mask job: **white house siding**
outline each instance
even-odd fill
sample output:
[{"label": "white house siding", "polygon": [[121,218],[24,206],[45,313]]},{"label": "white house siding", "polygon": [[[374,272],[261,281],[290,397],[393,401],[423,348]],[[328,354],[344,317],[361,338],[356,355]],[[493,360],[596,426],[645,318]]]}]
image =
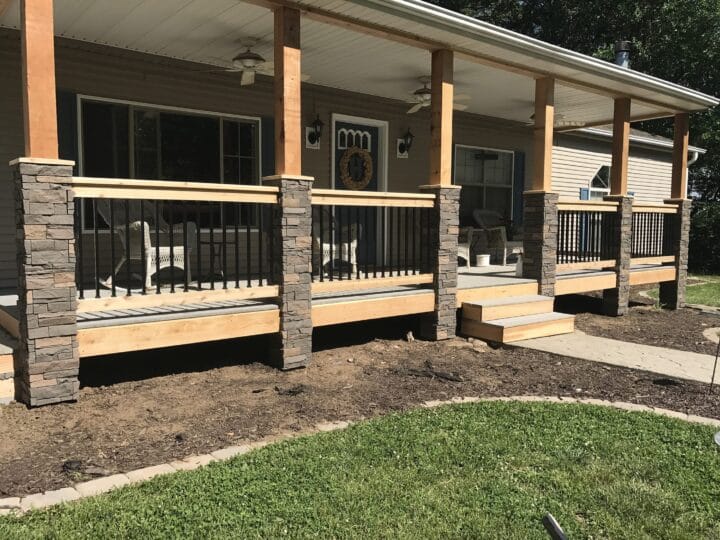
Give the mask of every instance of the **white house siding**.
[{"label": "white house siding", "polygon": [[[553,190],[558,192],[561,197],[579,198],[581,188],[588,188],[591,180],[601,166],[611,164],[611,145],[608,141],[565,135],[557,137],[553,149]],[[650,202],[660,202],[670,196],[671,174],[672,168],[671,155],[668,151],[640,148],[633,145],[630,152],[628,172],[628,191],[633,193],[637,201]]]}]

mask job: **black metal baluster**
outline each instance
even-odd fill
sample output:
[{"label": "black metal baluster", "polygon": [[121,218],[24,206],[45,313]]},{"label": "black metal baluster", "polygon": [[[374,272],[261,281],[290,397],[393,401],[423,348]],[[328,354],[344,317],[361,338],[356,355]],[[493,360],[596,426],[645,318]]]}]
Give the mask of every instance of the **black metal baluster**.
[{"label": "black metal baluster", "polygon": [[188,236],[187,202],[182,200],[183,243],[183,288],[184,292],[188,292],[189,286],[189,281],[188,274],[190,267]]},{"label": "black metal baluster", "polygon": [[344,259],[343,256],[344,251],[343,234],[343,214],[344,206],[337,207],[337,234],[338,238],[339,258],[339,269],[338,267],[339,280],[343,280],[344,275],[343,264]]},{"label": "black metal baluster", "polygon": [[[109,199],[110,213],[110,234],[109,239],[111,250],[111,265],[112,271],[114,274],[116,268],[115,237],[115,218],[114,199]],[[116,283],[115,276],[111,274],[111,296],[116,298]]]},{"label": "black metal baluster", "polygon": [[170,293],[175,293],[175,260],[174,237],[174,205],[172,203],[168,205],[170,209],[169,216],[169,220],[168,224],[169,228],[168,234],[169,238],[170,268]]},{"label": "black metal baluster", "polygon": [[220,202],[221,234],[221,251],[222,261],[221,259],[222,267],[222,277],[223,289],[227,290],[227,270],[228,272],[227,263],[227,227],[225,211],[225,202]]},{"label": "black metal baluster", "polygon": [[234,238],[234,254],[235,288],[240,288],[240,270],[239,247],[239,224],[241,208],[240,203],[233,203],[234,213],[234,222],[233,226]]},{"label": "black metal baluster", "polygon": [[126,277],[127,283],[126,292],[127,296],[131,296],[131,270],[130,259],[131,255],[130,246],[130,214],[129,210],[130,202],[129,200],[125,200],[125,222],[126,226],[125,230],[126,246]]},{"label": "black metal baluster", "polygon": [[417,228],[418,226],[416,213],[416,209],[414,206],[412,209],[412,271],[413,275],[416,275],[418,270],[417,257]]},{"label": "black metal baluster", "polygon": [[160,270],[160,203],[158,199],[155,202],[155,257],[155,263],[153,266],[155,270],[156,280],[156,295],[161,293],[159,268]]},{"label": "black metal baluster", "polygon": [[386,226],[386,208],[381,206],[381,229],[380,233],[382,246],[381,249],[381,277],[385,277],[386,259],[386,236],[385,232]]},{"label": "black metal baluster", "polygon": [[[95,295],[96,299],[100,297],[100,286],[99,279],[100,281],[99,266],[99,253],[98,249],[99,243],[97,221],[96,199],[92,199],[93,223],[94,259],[94,267]],[[111,277],[114,279],[115,275]]]},{"label": "black metal baluster", "polygon": [[388,249],[389,267],[389,272],[390,276],[394,275],[393,271],[394,269],[394,254],[393,250],[394,238],[394,214],[393,209],[391,206],[388,210]]},{"label": "black metal baluster", "polygon": [[353,262],[352,264],[353,256],[352,249],[352,243],[351,235],[353,226],[352,221],[352,214],[351,216],[352,207],[347,206],[346,209],[346,214],[347,242],[347,246],[348,254],[347,252],[348,266],[348,280],[352,280]]},{"label": "black metal baluster", "polygon": [[325,241],[324,220],[324,216],[325,214],[323,206],[318,206],[317,208],[319,227],[319,254],[318,258],[319,264],[319,270],[318,268],[320,282],[324,282],[324,245]]},{"label": "black metal baluster", "polygon": [[370,238],[369,211],[369,207],[365,206],[364,209],[364,241],[365,239],[364,248],[364,267],[365,279],[368,279],[369,271],[369,248]]},{"label": "black metal baluster", "polygon": [[246,273],[247,271],[246,281],[247,287],[252,287],[252,243],[251,238],[252,234],[251,227],[251,210],[250,203],[242,203],[244,208],[246,209]]},{"label": "black metal baluster", "polygon": [[361,234],[360,213],[360,207],[355,207],[355,224],[356,230],[355,234],[356,238],[356,258],[355,256],[356,264],[356,279],[360,279],[361,275],[361,267],[358,260],[359,251]]},{"label": "black metal baluster", "polygon": [[201,215],[201,203],[197,202],[195,206],[196,210],[196,238],[197,252],[196,256],[197,264],[197,274],[198,290],[202,290],[202,256],[201,221],[200,219]]},{"label": "black metal baluster", "polygon": [[79,293],[79,299],[84,299],[84,252],[82,208],[85,208],[85,199],[76,199],[75,204],[75,235],[77,239],[76,279],[76,286]]},{"label": "black metal baluster", "polygon": [[214,229],[214,203],[210,202],[209,205],[210,210],[209,213],[209,234],[210,256],[210,286],[211,290],[215,290],[215,279],[216,275],[215,270],[215,252]]},{"label": "black metal baluster", "polygon": [[[141,287],[141,295],[146,295],[147,293],[145,286],[147,278],[147,257],[146,250],[149,246],[145,246],[145,229],[146,223],[145,214],[144,201],[140,201],[140,211],[141,233],[141,242],[140,240],[141,248],[141,278],[142,282]],[[150,235],[150,232],[148,228],[148,239]]]},{"label": "black metal baluster", "polygon": [[263,262],[263,245],[265,240],[264,227],[264,223],[261,204],[256,202],[255,206],[258,217],[258,285],[261,286],[263,285]]},{"label": "black metal baluster", "polygon": [[316,227],[317,207],[311,205],[311,263],[310,267],[311,267],[310,275],[311,279],[311,283],[315,281],[314,266],[316,260],[316,248],[314,239],[316,238],[316,234],[317,232]]},{"label": "black metal baluster", "polygon": [[333,206],[329,206],[327,209],[327,213],[330,217],[329,224],[330,228],[329,243],[329,258],[330,272],[329,277],[330,281],[334,281],[334,246],[336,238],[335,237],[335,210]]},{"label": "black metal baluster", "polygon": [[405,228],[404,233],[404,246],[405,276],[409,276],[409,212],[407,207],[403,208]]}]

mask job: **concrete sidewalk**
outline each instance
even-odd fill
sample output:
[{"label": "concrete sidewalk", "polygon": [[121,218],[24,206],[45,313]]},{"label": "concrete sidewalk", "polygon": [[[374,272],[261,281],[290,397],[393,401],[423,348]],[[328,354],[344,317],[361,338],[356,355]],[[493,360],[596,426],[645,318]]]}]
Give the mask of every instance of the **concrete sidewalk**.
[{"label": "concrete sidewalk", "polygon": [[[573,333],[514,342],[510,345],[582,359],[648,371],[671,377],[710,383],[715,356],[620,341],[602,337],[591,336],[577,330]],[[720,379],[720,372],[716,377],[716,384]]]}]

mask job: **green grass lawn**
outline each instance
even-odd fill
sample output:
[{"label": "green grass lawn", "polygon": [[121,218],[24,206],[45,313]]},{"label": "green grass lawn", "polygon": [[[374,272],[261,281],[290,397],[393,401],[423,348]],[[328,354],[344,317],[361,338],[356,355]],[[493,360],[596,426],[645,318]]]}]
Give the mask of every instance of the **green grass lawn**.
[{"label": "green grass lawn", "polygon": [[[716,275],[695,275],[691,278],[696,278],[703,281],[703,283],[688,285],[686,289],[686,302],[690,304],[698,304],[716,307],[720,307],[720,276]],[[658,299],[658,289],[654,289],[648,292],[652,298]]]},{"label": "green grass lawn", "polygon": [[283,442],[200,470],[161,477],[140,486],[127,487],[107,495],[21,517],[0,519],[0,538],[108,538],[333,537],[348,538],[547,538],[540,521],[546,511],[554,514],[571,538],[720,538],[720,451],[712,441],[713,429],[649,414],[636,414],[591,406],[493,402],[420,410],[355,425],[346,430]]}]

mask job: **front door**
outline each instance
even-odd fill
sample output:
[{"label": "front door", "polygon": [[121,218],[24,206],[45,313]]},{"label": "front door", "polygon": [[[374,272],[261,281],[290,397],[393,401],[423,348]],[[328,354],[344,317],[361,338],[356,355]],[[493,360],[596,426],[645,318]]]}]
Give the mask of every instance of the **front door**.
[{"label": "front door", "polygon": [[[336,120],[334,124],[334,188],[339,190],[380,191],[382,182],[380,176],[382,170],[381,155],[381,128],[377,125],[365,124],[360,121],[344,121]],[[358,223],[361,227],[357,256],[359,265],[373,264],[376,259],[379,214],[376,208],[367,208],[337,207],[336,214],[337,221],[345,223]]]}]

